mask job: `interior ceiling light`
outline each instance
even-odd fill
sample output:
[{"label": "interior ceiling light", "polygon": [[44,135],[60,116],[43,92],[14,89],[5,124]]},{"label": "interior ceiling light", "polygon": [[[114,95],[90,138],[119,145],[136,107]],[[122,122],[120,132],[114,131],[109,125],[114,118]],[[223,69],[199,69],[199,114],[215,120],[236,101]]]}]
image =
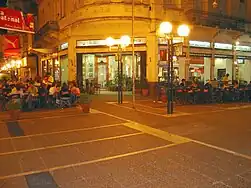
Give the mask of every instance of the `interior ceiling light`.
[{"label": "interior ceiling light", "polygon": [[212,5],[214,9],[215,8],[218,8],[218,4],[217,0],[214,0]]}]

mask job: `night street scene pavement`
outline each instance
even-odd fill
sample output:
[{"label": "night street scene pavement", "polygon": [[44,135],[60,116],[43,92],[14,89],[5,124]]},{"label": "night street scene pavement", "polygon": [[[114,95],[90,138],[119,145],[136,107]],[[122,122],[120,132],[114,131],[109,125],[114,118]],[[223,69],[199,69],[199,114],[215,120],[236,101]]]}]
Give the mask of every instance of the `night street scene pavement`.
[{"label": "night street scene pavement", "polygon": [[119,105],[116,102],[116,95],[112,96],[93,96],[91,112],[85,115],[78,107],[55,110],[47,110],[31,112],[23,112],[19,120],[15,122],[9,122],[7,113],[0,113],[0,188],[54,188],[58,187],[67,188],[137,188],[192,188],[196,187],[205,188],[215,187],[220,188],[228,187],[239,188],[251,188],[251,115],[251,105],[247,103],[214,104],[175,106],[175,111],[173,115],[166,115],[166,104],[154,103],[151,99],[137,100],[134,108],[130,97],[125,98],[124,103]]}]

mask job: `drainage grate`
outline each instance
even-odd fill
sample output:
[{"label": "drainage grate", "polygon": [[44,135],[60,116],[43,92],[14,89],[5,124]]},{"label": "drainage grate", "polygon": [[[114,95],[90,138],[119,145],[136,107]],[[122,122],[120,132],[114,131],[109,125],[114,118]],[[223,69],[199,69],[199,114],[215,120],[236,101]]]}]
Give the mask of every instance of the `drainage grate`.
[{"label": "drainage grate", "polygon": [[52,176],[49,172],[43,172],[41,173],[33,174],[25,176],[26,180],[27,183],[29,188],[57,188],[59,187],[54,180]]},{"label": "drainage grate", "polygon": [[14,122],[9,122],[5,123],[7,124],[8,131],[11,137],[25,136],[24,133],[23,129],[20,127],[18,122],[16,121]]}]

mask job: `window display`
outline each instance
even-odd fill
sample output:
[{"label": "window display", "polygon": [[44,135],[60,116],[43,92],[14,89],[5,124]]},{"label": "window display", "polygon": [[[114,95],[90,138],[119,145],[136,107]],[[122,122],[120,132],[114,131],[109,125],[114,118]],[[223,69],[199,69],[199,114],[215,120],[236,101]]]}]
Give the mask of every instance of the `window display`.
[{"label": "window display", "polygon": [[95,55],[87,54],[88,55],[83,55],[83,78],[84,80],[89,79],[94,79],[95,67],[94,69],[95,61],[94,63],[95,59]]}]

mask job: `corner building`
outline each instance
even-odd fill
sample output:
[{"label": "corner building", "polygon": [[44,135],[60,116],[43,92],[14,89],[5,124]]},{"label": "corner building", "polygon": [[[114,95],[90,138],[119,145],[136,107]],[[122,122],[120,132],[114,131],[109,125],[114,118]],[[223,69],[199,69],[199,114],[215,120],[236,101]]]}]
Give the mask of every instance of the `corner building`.
[{"label": "corner building", "polygon": [[[217,8],[213,8],[211,0],[198,1],[190,0],[183,1],[179,0],[135,0],[135,17],[134,28],[135,42],[135,72],[137,79],[142,80],[145,78],[148,80],[151,94],[153,94],[155,85],[160,77],[164,75],[163,58],[167,48],[165,39],[158,35],[158,27],[162,21],[171,21],[175,30],[180,23],[188,23],[191,27],[191,32],[189,37],[185,39],[178,37],[174,37],[174,43],[183,43],[181,49],[182,55],[178,56],[174,66],[175,75],[180,78],[189,79],[195,75],[204,81],[219,77],[228,72],[232,79],[251,81],[251,45],[248,33],[249,31],[249,19],[247,11],[251,6],[247,1],[235,4],[235,0],[225,0],[226,2],[219,4]],[[42,48],[44,53],[40,57],[40,74],[43,75],[47,72],[51,72],[55,79],[64,82],[75,80],[80,84],[84,83],[86,79],[95,79],[103,86],[110,80],[115,79],[117,70],[116,55],[117,51],[114,47],[110,49],[106,46],[105,39],[110,36],[118,40],[123,35],[132,35],[132,0],[44,0],[40,0],[39,4],[38,15],[37,32],[34,43],[36,48]],[[132,62],[131,45],[123,51],[123,71],[126,76],[131,77],[132,71]]]}]

